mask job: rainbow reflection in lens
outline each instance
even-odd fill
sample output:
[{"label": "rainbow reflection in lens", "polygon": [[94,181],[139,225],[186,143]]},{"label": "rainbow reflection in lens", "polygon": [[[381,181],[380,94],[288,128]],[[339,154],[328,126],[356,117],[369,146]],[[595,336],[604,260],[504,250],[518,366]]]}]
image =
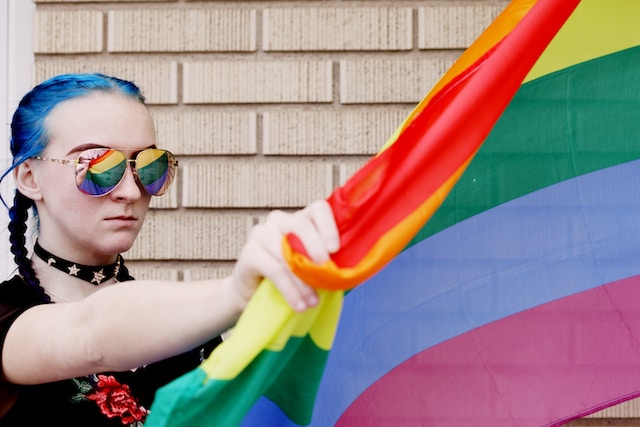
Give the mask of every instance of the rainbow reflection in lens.
[{"label": "rainbow reflection in lens", "polygon": [[160,195],[165,193],[172,183],[175,172],[175,160],[172,154],[166,150],[158,149],[148,149],[139,153],[136,158],[136,168],[138,179],[147,192],[153,195]]},{"label": "rainbow reflection in lens", "polygon": [[76,183],[79,189],[84,193],[91,196],[100,196],[108,193],[114,189],[120,182],[124,176],[127,166],[127,160],[125,154],[116,150],[104,149],[91,149],[84,152],[80,155],[78,165],[76,169]]}]

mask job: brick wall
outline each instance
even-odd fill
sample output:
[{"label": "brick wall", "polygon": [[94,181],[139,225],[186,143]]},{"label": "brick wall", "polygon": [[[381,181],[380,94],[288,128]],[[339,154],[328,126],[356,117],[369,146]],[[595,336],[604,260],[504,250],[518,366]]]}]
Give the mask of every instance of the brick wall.
[{"label": "brick wall", "polygon": [[[140,278],[194,279],[227,274],[252,225],[273,209],[294,209],[327,195],[378,150],[405,117],[461,53],[508,3],[504,0],[430,1],[278,1],[92,0],[35,0],[34,33],[34,83],[59,73],[97,71],[133,80],[142,87],[157,126],[159,145],[175,152],[180,162],[178,179],[170,194],[152,200],[152,209],[135,246],[125,256],[134,274]],[[640,425],[624,419],[640,412],[635,401],[573,424],[578,425]]]}]

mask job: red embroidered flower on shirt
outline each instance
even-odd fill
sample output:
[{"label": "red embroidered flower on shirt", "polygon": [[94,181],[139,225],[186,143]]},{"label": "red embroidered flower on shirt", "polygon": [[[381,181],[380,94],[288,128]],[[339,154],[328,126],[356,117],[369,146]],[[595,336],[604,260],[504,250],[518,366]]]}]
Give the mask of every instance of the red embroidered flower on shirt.
[{"label": "red embroidered flower on shirt", "polygon": [[92,393],[86,395],[86,398],[96,402],[100,408],[103,414],[110,418],[119,417],[125,425],[144,421],[149,411],[144,407],[139,405],[131,393],[128,385],[119,383],[113,376],[97,375],[97,381],[93,387]]}]

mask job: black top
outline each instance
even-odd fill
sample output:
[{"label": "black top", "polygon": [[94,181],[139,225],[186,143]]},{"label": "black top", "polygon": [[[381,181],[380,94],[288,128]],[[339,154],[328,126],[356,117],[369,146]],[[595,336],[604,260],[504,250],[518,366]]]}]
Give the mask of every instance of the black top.
[{"label": "black top", "polygon": [[[132,371],[113,373],[108,373],[39,385],[21,386],[0,382],[0,399],[7,401],[5,396],[18,392],[18,399],[5,416],[0,419],[0,427],[16,426],[64,425],[66,427],[87,427],[141,425],[144,420],[145,413],[151,406],[156,390],[179,376],[190,371],[199,365],[202,357],[206,357],[222,341],[218,336],[201,348]],[[31,290],[21,277],[17,276],[0,284],[0,348],[2,348],[7,331],[15,319],[28,308],[45,303],[37,293]],[[0,401],[0,412],[3,405]]]}]

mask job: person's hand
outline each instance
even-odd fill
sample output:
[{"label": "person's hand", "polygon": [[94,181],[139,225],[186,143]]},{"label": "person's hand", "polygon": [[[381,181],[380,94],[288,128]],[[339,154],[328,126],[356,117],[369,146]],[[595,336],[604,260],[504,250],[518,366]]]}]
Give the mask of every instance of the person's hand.
[{"label": "person's hand", "polygon": [[285,235],[292,233],[298,237],[312,261],[319,264],[329,260],[330,254],[339,250],[340,240],[332,210],[326,201],[322,200],[313,203],[304,209],[291,214],[280,211],[271,212],[264,223],[255,226],[251,232],[247,243],[240,254],[232,275],[235,288],[243,299],[247,302],[262,279],[266,277],[274,283],[288,303],[297,311],[303,311],[317,304],[317,295],[313,288],[306,285],[291,271],[282,254],[282,241]]}]

